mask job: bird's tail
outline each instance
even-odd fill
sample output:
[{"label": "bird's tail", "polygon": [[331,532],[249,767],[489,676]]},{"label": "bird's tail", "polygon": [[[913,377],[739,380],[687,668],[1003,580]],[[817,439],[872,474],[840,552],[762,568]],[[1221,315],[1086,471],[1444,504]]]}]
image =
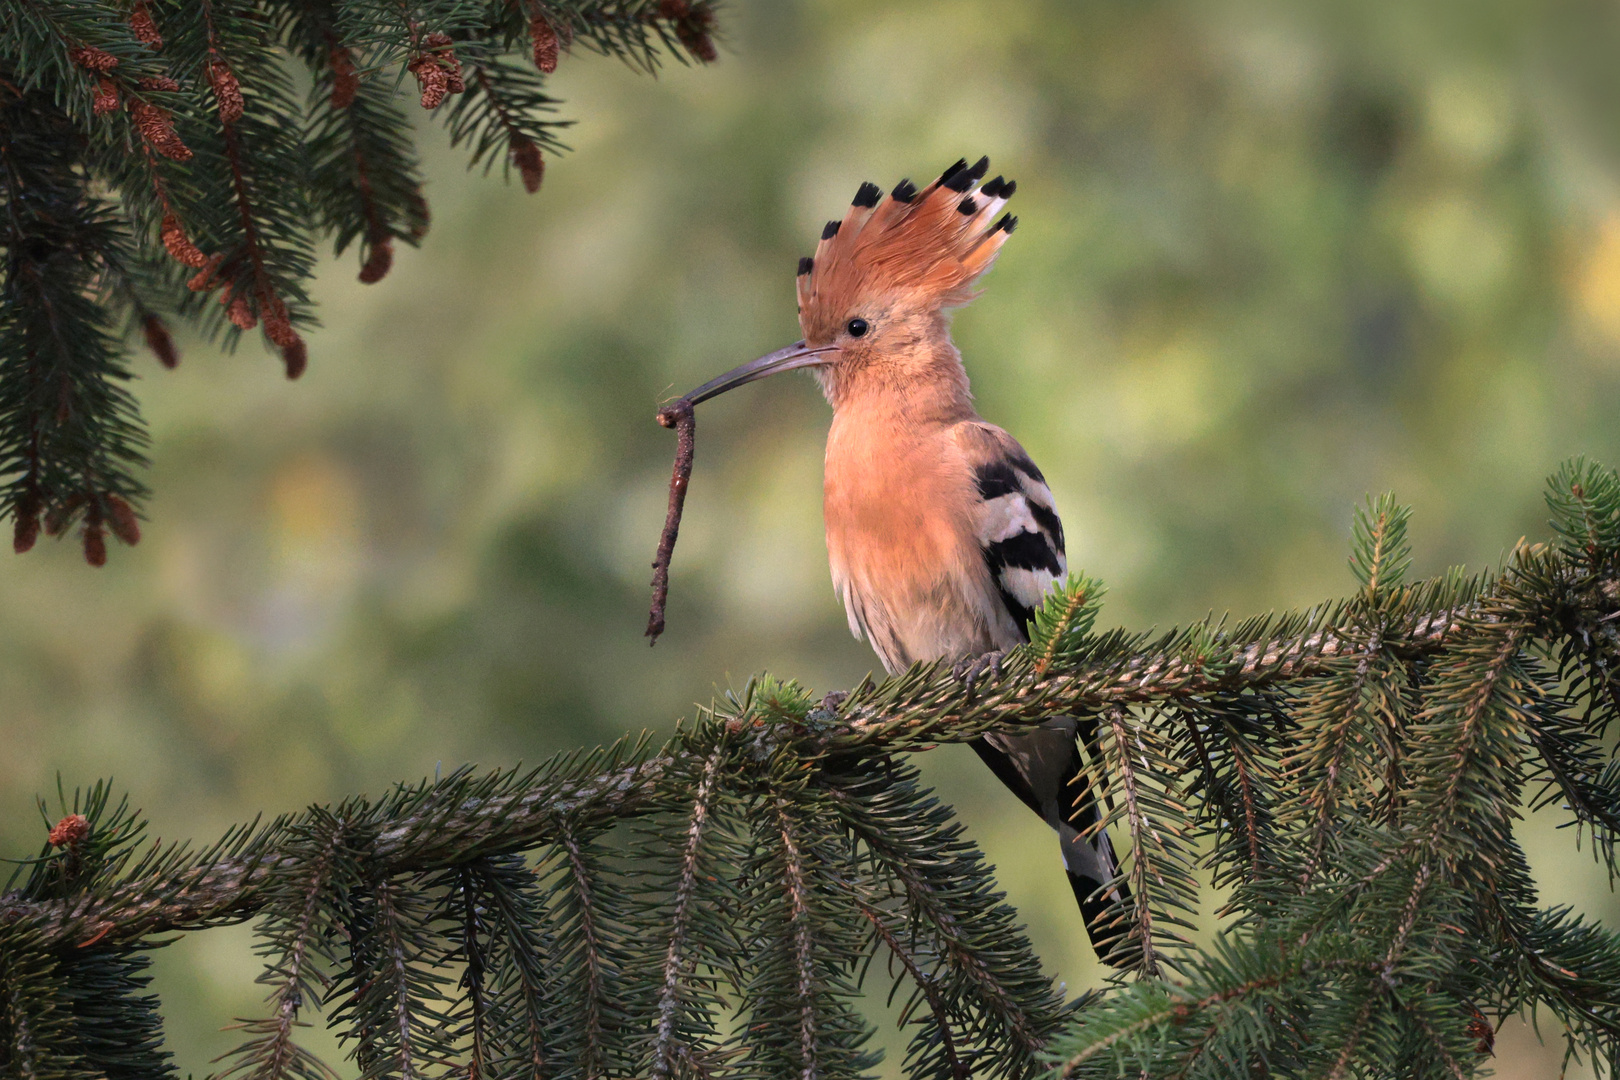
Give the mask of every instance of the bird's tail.
[{"label": "bird's tail", "polygon": [[973,746],[1002,782],[1058,832],[1065,868],[1092,943],[1100,959],[1116,967],[1130,967],[1137,948],[1129,935],[1130,889],[1119,877],[1119,862],[1106,829],[1093,830],[1101,814],[1097,798],[1086,778],[1075,718],[1063,718],[1019,736],[991,735],[973,741]]},{"label": "bird's tail", "polygon": [[1083,777],[1077,752],[1075,778],[1069,786],[1078,790],[1076,816],[1059,827],[1066,871],[1087,928],[1088,935],[1099,958],[1116,967],[1130,967],[1139,949],[1129,936],[1128,920],[1132,895],[1128,885],[1119,876],[1119,864],[1108,832],[1101,829],[1087,837],[1086,832],[1099,819],[1096,801]]}]

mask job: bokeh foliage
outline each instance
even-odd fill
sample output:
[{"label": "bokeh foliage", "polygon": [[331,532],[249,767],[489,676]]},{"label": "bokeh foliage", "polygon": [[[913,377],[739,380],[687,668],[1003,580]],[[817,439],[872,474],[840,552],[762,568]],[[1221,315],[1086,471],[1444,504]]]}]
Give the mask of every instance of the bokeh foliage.
[{"label": "bokeh foliage", "polygon": [[[563,61],[552,87],[579,123],[540,196],[464,178],[462,154],[431,143],[425,162],[435,230],[375,291],[354,283],[352,266],[325,265],[314,292],[329,328],[308,335],[322,361],[293,387],[250,349],[225,360],[194,344],[174,376],[141,358],[136,392],[152,425],[155,499],[143,543],[92,580],[72,549],[0,563],[0,781],[11,831],[55,778],[114,774],[166,835],[207,836],[259,809],[275,812],[432,772],[436,762],[531,760],[676,715],[754,670],[791,671],[819,688],[851,685],[875,663],[848,635],[828,585],[816,508],[824,408],[808,381],[768,384],[708,414],[675,576],[670,632],[650,654],[640,638],[647,570],[668,474],[669,436],[650,422],[657,400],[793,338],[791,267],[860,180],[923,176],[963,153],[987,153],[1019,181],[1021,229],[958,330],[984,414],[1018,434],[1054,485],[1077,565],[1111,583],[1109,621],[1137,626],[1311,603],[1354,587],[1341,565],[1351,508],[1365,492],[1393,489],[1417,510],[1413,574],[1492,564],[1515,536],[1544,534],[1539,481],[1565,455],[1620,461],[1620,207],[1613,135],[1615,13],[1596,3],[887,3],[826,2],[733,5],[720,64],[647,82],[607,64]],[[1076,990],[1097,978],[1048,848],[968,756],[926,764],[985,845],[1046,958]],[[187,1068],[231,1044],[211,1029],[257,999],[240,948],[185,944],[159,959]],[[1534,841],[1526,847],[1548,897],[1612,913],[1603,874]]]}]

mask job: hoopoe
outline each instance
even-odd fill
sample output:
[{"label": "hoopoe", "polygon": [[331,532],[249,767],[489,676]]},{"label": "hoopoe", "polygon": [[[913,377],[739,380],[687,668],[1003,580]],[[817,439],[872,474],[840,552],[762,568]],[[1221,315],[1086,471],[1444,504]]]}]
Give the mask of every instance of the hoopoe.
[{"label": "hoopoe", "polygon": [[[1018,221],[1002,210],[1017,186],[999,177],[981,183],[990,163],[986,157],[971,166],[960,160],[922,191],[904,179],[884,198],[876,184],[862,183],[845,217],[826,224],[814,256],[801,259],[796,280],[803,340],[723,374],[685,396],[693,404],[775,373],[811,368],[834,412],[825,457],[824,512],[832,579],[856,638],[866,637],[891,675],[919,661],[950,660],[967,680],[1007,649],[1026,641],[1033,611],[1067,572],[1063,528],[1042,474],[1014,437],[977,415],[959,351],[950,339],[948,311],[973,299],[975,281],[988,270]],[[1096,804],[1082,780],[1077,719],[1065,716],[1023,735],[987,735],[974,747],[1000,780],[1057,832],[1067,873],[1099,955],[1107,958],[1119,935],[1100,918],[1116,896],[1117,859],[1106,831],[1083,835],[1096,820]]]}]

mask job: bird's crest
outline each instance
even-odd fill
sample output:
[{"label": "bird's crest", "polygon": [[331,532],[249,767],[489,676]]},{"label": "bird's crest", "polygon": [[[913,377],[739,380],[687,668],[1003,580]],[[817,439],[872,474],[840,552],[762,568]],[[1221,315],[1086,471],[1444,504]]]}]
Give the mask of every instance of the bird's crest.
[{"label": "bird's crest", "polygon": [[808,341],[829,340],[858,304],[885,300],[917,303],[939,308],[962,305],[973,297],[972,283],[989,268],[1018,219],[1001,211],[1017,185],[998,176],[980,184],[990,164],[987,157],[971,166],[961,159],[922,191],[904,179],[885,197],[870,181],[861,185],[845,218],[827,223],[814,256],[800,260],[797,284],[801,326]]}]

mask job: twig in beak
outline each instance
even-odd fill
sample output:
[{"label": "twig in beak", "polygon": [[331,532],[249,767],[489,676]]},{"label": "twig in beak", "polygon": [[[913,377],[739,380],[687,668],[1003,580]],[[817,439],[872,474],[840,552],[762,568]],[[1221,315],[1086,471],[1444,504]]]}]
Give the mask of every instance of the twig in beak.
[{"label": "twig in beak", "polygon": [[663,427],[677,429],[677,446],[669,494],[668,511],[653,564],[654,572],[652,583],[654,591],[646,633],[654,646],[665,627],[665,607],[667,601],[670,563],[680,524],[695,453],[695,415],[692,403],[687,398],[682,398],[659,410],[657,420]]}]

